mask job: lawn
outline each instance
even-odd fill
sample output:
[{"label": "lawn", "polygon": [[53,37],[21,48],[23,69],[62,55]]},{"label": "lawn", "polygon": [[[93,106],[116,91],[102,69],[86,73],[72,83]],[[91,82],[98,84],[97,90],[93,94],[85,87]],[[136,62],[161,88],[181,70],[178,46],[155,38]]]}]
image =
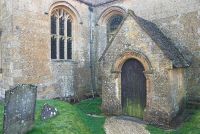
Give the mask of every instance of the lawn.
[{"label": "lawn", "polygon": [[[104,132],[103,125],[105,121],[105,117],[102,114],[100,108],[101,103],[101,99],[96,99],[92,100],[93,99],[89,100],[83,101],[78,104],[72,105],[68,103],[56,100],[49,100],[37,101],[36,109],[35,124],[33,130],[28,133],[29,134],[81,134],[104,134]],[[51,119],[44,121],[43,122],[40,118],[40,114],[42,107],[45,103],[48,103],[49,105],[54,106],[58,109],[59,113],[59,115]],[[0,111],[2,116],[0,116],[0,120],[1,120],[0,124],[2,127],[3,117],[3,107],[4,106],[0,105]],[[87,115],[88,113],[90,114],[101,115],[100,117],[92,117]],[[1,128],[0,133],[2,133],[2,129]]]},{"label": "lawn", "polygon": [[152,134],[200,134],[200,110],[195,110],[194,112],[195,114],[191,117],[192,118],[182,124],[178,129],[169,131],[165,130],[152,126],[148,125],[150,126],[147,126],[147,130]]},{"label": "lawn", "polygon": [[[105,134],[103,127],[105,121],[105,117],[100,110],[101,101],[100,97],[96,99],[91,99],[82,101],[79,103],[73,105],[62,101],[54,100],[43,100],[37,101],[36,109],[35,122],[33,130],[27,134]],[[177,130],[172,130],[168,131],[149,125],[145,128],[152,134],[200,134],[200,110],[196,110],[194,115],[193,115],[189,121],[183,123]],[[51,119],[45,121],[41,121],[40,116],[40,114],[42,107],[45,103],[49,103],[48,104],[57,108],[59,112],[59,115]],[[2,126],[0,130],[0,133],[2,133],[3,124],[3,104],[0,104],[0,113],[2,116],[0,116],[0,125]],[[94,116],[89,116],[91,115],[96,115]]]},{"label": "lawn", "polygon": [[3,105],[4,104],[0,103],[0,116],[1,114],[0,119],[0,133],[2,134],[3,132],[3,116],[4,110],[3,112],[4,107],[3,109]]}]

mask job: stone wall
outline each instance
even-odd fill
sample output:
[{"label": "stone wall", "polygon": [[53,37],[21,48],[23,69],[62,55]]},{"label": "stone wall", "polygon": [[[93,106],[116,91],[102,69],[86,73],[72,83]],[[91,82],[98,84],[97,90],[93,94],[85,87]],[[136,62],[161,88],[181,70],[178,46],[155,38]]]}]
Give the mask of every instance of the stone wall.
[{"label": "stone wall", "polygon": [[[2,1],[0,1],[0,69],[2,69],[2,49],[1,41],[2,27],[2,12],[3,14],[2,10],[3,6]],[[2,80],[2,70],[0,72],[0,80]]]},{"label": "stone wall", "polygon": [[199,79],[200,75],[200,62],[199,53],[200,47],[199,43],[200,35],[198,29],[199,31],[200,25],[200,20],[198,12],[199,12],[197,9],[196,11],[188,12],[189,13],[180,14],[162,19],[154,20],[154,22],[158,24],[164,33],[169,37],[175,42],[177,46],[183,53],[183,54],[188,56],[192,63],[190,68],[187,69],[186,76],[188,80],[187,87],[187,93],[190,97],[199,99],[200,93],[200,87],[199,83],[200,83]]},{"label": "stone wall", "polygon": [[11,66],[10,62],[11,58],[11,48],[15,47],[16,46],[12,46],[13,37],[12,28],[12,14],[13,10],[12,5],[12,0],[1,0],[1,6],[0,4],[1,10],[1,14],[0,27],[2,31],[1,36],[0,44],[1,48],[1,53],[2,57],[1,62],[1,67],[3,68],[3,72],[1,73],[0,88],[1,86],[0,94],[0,98],[4,98],[6,88],[7,89],[9,89],[9,85],[13,83],[13,79],[12,79],[10,70]]},{"label": "stone wall", "polygon": [[172,113],[182,112],[182,109],[183,111],[185,105],[184,104],[185,102],[187,82],[187,79],[185,71],[187,69],[179,68],[175,68],[173,69],[168,71],[169,77],[170,93],[170,97],[172,97],[168,100],[170,100],[172,105],[171,106],[173,110]]},{"label": "stone wall", "polygon": [[[36,84],[38,87],[39,98],[50,98],[60,96],[72,96],[76,93],[74,92],[79,90],[83,91],[90,92],[91,87],[90,86],[90,70],[89,47],[89,26],[88,22],[89,12],[88,8],[85,4],[72,0],[64,2],[79,13],[77,17],[76,25],[75,40],[73,46],[73,59],[68,61],[52,61],[50,58],[50,10],[54,3],[58,2],[58,0],[53,0],[45,1],[47,0],[37,1],[33,0],[29,1],[13,0],[13,4],[11,9],[15,11],[11,13],[12,19],[8,21],[10,22],[11,26],[7,26],[2,36],[8,36],[12,35],[11,44],[5,43],[9,48],[9,50],[4,51],[5,56],[3,57],[9,58],[8,63],[8,67],[3,67],[6,76],[3,80],[6,90],[10,86],[12,86],[18,83],[31,84]],[[12,33],[4,33],[10,28],[12,29]],[[3,22],[4,25],[8,25],[10,23]],[[9,57],[5,55],[13,54]],[[7,6],[5,9],[9,9]]]},{"label": "stone wall", "polygon": [[[99,23],[102,18],[108,16],[102,16],[103,12],[109,8],[118,7],[126,12],[129,9],[133,10],[135,14],[148,20],[150,20],[157,24],[164,33],[166,35],[173,40],[181,51],[190,58],[192,58],[192,67],[187,70],[186,75],[188,79],[187,90],[188,96],[200,96],[199,80],[200,70],[200,55],[199,51],[200,47],[200,4],[199,0],[170,0],[166,1],[148,0],[118,0],[100,6],[96,6],[92,13],[94,18],[90,19],[90,13],[87,5],[76,0],[67,0],[60,3],[64,3],[77,12],[77,21],[76,34],[74,46],[74,57],[72,61],[65,61],[63,64],[59,62],[53,62],[50,58],[50,11],[54,4],[59,2],[59,0],[42,0],[38,1],[32,0],[1,0],[0,20],[1,28],[3,32],[1,38],[1,50],[3,59],[1,65],[3,69],[2,78],[0,84],[2,95],[6,89],[9,89],[9,86],[15,85],[17,83],[32,83],[38,85],[38,91],[41,95],[40,98],[48,98],[54,96],[60,95],[58,90],[61,86],[63,92],[67,91],[67,95],[73,95],[75,91],[82,91],[87,89],[87,91],[91,89],[91,68],[96,69],[92,74],[96,74],[94,80],[97,84],[97,89],[101,90],[101,79],[98,65],[98,61],[104,50],[107,45],[106,28],[105,23]],[[90,30],[90,20],[92,20],[92,32]],[[59,72],[61,68],[65,69],[63,74]],[[103,1],[96,0],[97,4]],[[59,84],[60,80],[65,84]],[[89,33],[94,33],[91,37]],[[94,66],[90,66],[92,62]]]},{"label": "stone wall", "polygon": [[139,60],[143,65],[145,69],[145,73],[147,81],[147,103],[145,111],[144,119],[157,124],[169,124],[172,119],[177,113],[181,108],[182,104],[181,103],[185,98],[185,91],[184,82],[185,84],[184,75],[184,69],[174,69],[172,63],[163,52],[160,48],[140,26],[136,22],[130,14],[126,19],[113,41],[102,58],[101,63],[102,71],[103,83],[102,87],[103,109],[106,113],[113,114],[117,114],[117,115],[122,113],[121,102],[121,68],[125,61],[131,58]]},{"label": "stone wall", "polygon": [[173,0],[163,1],[147,0],[149,1],[143,0],[125,0],[111,3],[96,8],[96,23],[98,24],[96,28],[97,30],[96,34],[97,36],[96,46],[97,50],[97,56],[98,58],[102,55],[103,51],[107,45],[106,29],[106,25],[103,23],[101,23],[103,13],[106,9],[110,8],[110,11],[116,7],[120,7],[126,11],[129,9],[133,10],[137,16],[138,16],[151,21],[157,24],[158,26],[166,36],[172,39],[172,40],[188,59],[192,61],[192,67],[187,69],[186,75],[188,80],[187,87],[187,92],[188,96],[199,98],[200,94],[200,87],[199,83],[200,67],[199,62],[200,64],[199,56],[200,58],[199,51],[200,47],[199,42],[200,36],[199,32],[200,24],[200,19],[199,15],[200,9],[200,4],[199,0],[194,0],[190,1],[184,0]]}]

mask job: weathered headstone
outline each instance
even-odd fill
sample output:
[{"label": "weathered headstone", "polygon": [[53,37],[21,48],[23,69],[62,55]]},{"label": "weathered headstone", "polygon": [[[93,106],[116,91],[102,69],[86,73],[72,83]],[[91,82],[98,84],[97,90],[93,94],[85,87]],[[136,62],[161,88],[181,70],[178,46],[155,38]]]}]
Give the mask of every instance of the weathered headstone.
[{"label": "weathered headstone", "polygon": [[24,134],[28,131],[32,129],[34,122],[35,109],[37,93],[37,87],[32,85],[19,85],[14,88],[10,90],[6,91],[5,96],[4,116],[4,124],[3,128],[4,130],[4,134]]},{"label": "weathered headstone", "polygon": [[55,107],[51,106],[48,104],[44,104],[43,108],[42,109],[41,115],[41,119],[44,120],[52,118],[58,115],[58,111]]}]

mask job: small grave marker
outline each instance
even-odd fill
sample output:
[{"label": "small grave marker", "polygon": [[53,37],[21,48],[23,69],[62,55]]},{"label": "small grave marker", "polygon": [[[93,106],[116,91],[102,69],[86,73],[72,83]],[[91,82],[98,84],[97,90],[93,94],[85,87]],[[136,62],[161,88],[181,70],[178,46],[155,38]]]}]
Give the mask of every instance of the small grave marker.
[{"label": "small grave marker", "polygon": [[48,104],[44,104],[41,114],[41,118],[42,120],[46,120],[54,117],[58,115],[58,111],[55,107],[51,106]]},{"label": "small grave marker", "polygon": [[4,116],[4,127],[3,125],[4,134],[24,134],[32,129],[34,122],[35,109],[37,94],[37,87],[32,85],[19,85],[14,88],[10,90],[6,91],[5,96]]}]

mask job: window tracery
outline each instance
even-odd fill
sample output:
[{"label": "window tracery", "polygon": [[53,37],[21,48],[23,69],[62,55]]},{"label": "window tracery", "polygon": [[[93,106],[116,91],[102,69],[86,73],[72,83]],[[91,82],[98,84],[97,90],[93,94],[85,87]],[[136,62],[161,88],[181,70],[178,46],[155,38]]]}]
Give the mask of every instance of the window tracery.
[{"label": "window tracery", "polygon": [[113,38],[116,33],[118,28],[122,22],[123,18],[123,16],[121,15],[116,15],[112,16],[109,20],[107,24],[107,34],[108,42],[110,42]]},{"label": "window tracery", "polygon": [[53,10],[51,16],[51,59],[58,59],[56,60],[63,59],[72,59],[72,21],[73,23],[71,15],[63,8],[57,8]]}]

